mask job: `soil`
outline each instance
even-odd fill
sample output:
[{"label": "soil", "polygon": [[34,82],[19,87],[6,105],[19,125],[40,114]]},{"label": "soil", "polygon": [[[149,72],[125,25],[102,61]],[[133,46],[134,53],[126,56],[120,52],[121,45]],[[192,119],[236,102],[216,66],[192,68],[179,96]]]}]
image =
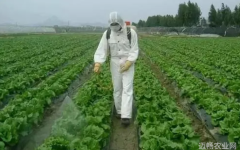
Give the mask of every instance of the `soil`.
[{"label": "soil", "polygon": [[61,115],[65,107],[64,107],[66,103],[67,103],[72,100],[68,98],[73,98],[74,94],[76,94],[76,93],[81,85],[91,77],[92,68],[93,66],[91,65],[87,67],[86,67],[84,71],[78,76],[76,80],[73,81],[66,92],[53,100],[53,102],[51,106],[45,110],[44,117],[40,125],[35,127],[34,128],[30,134],[26,136],[21,138],[19,143],[15,146],[7,149],[10,150],[34,150],[43,143],[45,139],[49,137],[50,133],[51,133],[52,127],[56,120],[61,117]]},{"label": "soil", "polygon": [[175,99],[178,106],[186,115],[191,121],[192,122],[192,126],[194,130],[200,137],[200,141],[203,143],[211,142],[216,143],[216,141],[213,137],[209,132],[206,127],[202,122],[202,121],[198,119],[196,115],[193,113],[188,105],[187,100],[183,98],[177,93],[175,92],[175,88],[172,83],[172,82],[168,80],[166,76],[162,72],[160,67],[154,64],[147,58],[143,52],[140,54],[148,64],[151,64],[151,68],[156,77],[158,78],[161,83],[166,89],[170,95],[172,97]]},{"label": "soil", "polygon": [[134,124],[134,123],[136,116],[136,109],[134,104],[133,109],[133,116],[131,120],[131,124],[127,127],[122,126],[121,123],[121,119],[117,119],[115,116],[116,112],[114,114],[112,120],[112,131],[110,143],[110,150],[138,150],[138,142],[137,125]]}]

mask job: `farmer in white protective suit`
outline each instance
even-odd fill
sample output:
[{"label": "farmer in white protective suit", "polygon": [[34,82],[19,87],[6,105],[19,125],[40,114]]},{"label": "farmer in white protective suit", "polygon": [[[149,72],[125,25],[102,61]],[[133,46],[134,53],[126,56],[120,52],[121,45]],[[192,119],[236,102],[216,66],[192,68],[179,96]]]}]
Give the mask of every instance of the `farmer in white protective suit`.
[{"label": "farmer in white protective suit", "polygon": [[[95,65],[94,68],[94,72],[99,73],[101,65],[105,62],[109,53],[111,57],[110,62],[110,68],[112,76],[112,80],[114,89],[114,93],[113,93],[116,110],[117,114],[116,118],[121,119],[123,125],[129,125],[132,117],[133,92],[134,68],[134,64],[138,57],[139,50],[138,43],[138,38],[136,32],[132,29],[127,30],[127,28],[124,21],[117,12],[111,12],[109,18],[109,23],[111,32],[108,40],[107,37],[107,31],[104,32],[98,47],[95,53],[94,58]],[[127,34],[131,34],[131,38],[130,42]],[[126,31],[131,31],[129,32]]]}]

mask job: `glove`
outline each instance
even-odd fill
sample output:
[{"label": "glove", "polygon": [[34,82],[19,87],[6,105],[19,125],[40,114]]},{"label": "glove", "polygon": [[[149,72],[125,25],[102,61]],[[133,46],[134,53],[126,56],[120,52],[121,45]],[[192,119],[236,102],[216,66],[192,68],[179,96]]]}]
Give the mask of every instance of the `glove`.
[{"label": "glove", "polygon": [[124,65],[120,66],[121,68],[120,67],[120,71],[122,74],[125,70],[126,71],[131,67],[132,63],[133,62],[127,61],[126,62]]},{"label": "glove", "polygon": [[100,68],[101,64],[99,63],[95,63],[94,70],[95,73],[99,73],[100,72]]}]

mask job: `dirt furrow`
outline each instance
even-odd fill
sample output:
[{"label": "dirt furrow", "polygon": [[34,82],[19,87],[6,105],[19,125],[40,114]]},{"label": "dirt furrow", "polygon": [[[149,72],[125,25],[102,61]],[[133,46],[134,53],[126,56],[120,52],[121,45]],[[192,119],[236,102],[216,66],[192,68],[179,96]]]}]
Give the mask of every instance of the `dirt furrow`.
[{"label": "dirt furrow", "polygon": [[[138,150],[138,140],[137,127],[134,123],[136,116],[136,108],[134,104],[133,106],[133,116],[131,120],[131,124],[127,127],[122,126],[121,123],[121,119],[117,119],[115,116],[116,112],[114,111],[114,114],[112,120],[112,131],[110,143],[110,150]],[[116,109],[112,109],[114,110]]]}]

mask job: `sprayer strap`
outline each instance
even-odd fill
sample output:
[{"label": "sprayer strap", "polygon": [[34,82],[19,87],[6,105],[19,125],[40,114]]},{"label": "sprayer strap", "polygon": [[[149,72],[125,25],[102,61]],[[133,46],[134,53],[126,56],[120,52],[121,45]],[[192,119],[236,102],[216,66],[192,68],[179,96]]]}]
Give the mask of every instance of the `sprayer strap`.
[{"label": "sprayer strap", "polygon": [[[127,36],[130,44],[131,46],[131,28],[129,27],[127,27]],[[107,40],[110,39],[111,30],[109,27],[107,31],[106,38]]]}]

